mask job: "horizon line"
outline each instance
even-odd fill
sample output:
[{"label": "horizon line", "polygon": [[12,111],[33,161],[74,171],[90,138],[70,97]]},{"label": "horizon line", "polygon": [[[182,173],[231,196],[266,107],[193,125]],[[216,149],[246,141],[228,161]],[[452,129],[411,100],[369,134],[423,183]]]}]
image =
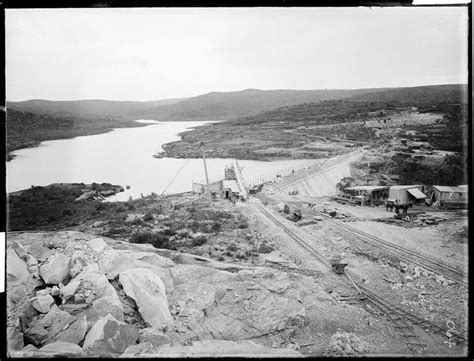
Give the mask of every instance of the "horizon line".
[{"label": "horizon line", "polygon": [[5,99],[6,102],[16,103],[32,101],[64,102],[93,101],[120,102],[152,102],[172,100],[176,100],[180,99],[185,100],[214,93],[235,93],[253,90],[265,92],[266,91],[315,91],[322,90],[320,91],[343,90],[357,90],[388,89],[393,89],[410,88],[455,85],[463,85],[468,86],[468,82],[464,83],[445,83],[404,86],[387,86],[373,87],[351,88],[324,88],[302,89],[282,88],[272,89],[250,88],[245,88],[240,90],[218,91],[211,91],[192,96],[175,97],[145,100],[122,100],[98,98],[65,99],[60,99],[54,100],[43,98],[33,98],[22,100],[11,100]]}]

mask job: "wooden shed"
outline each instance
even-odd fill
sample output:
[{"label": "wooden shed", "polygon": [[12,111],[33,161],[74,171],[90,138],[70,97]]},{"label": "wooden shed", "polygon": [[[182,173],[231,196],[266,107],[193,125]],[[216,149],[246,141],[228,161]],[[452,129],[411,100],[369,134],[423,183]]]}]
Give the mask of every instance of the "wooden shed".
[{"label": "wooden shed", "polygon": [[463,208],[467,206],[468,202],[468,185],[452,186],[442,186],[434,185],[433,188],[432,203],[438,202],[439,206],[443,208]]},{"label": "wooden shed", "polygon": [[349,193],[361,199],[361,204],[363,205],[367,204],[374,205],[379,205],[384,203],[388,197],[389,190],[389,186],[362,185],[364,186],[357,186],[349,187],[344,190],[345,193]]},{"label": "wooden shed", "polygon": [[424,185],[404,185],[402,186],[394,186],[390,187],[389,192],[389,196],[388,201],[394,204],[398,204],[402,205],[407,204],[413,205],[424,201],[427,197],[424,191]]},{"label": "wooden shed", "polygon": [[[209,179],[209,189],[211,193],[214,193],[219,194],[222,192],[223,188],[223,179],[221,178],[216,178],[212,179]],[[207,184],[206,180],[203,180],[199,181],[193,181],[192,185],[192,189],[193,193],[204,194],[206,190],[207,186]]]}]

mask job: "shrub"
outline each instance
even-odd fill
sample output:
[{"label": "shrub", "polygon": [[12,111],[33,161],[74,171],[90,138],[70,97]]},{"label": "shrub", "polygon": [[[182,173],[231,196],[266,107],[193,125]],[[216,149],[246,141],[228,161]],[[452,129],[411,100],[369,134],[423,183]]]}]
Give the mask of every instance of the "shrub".
[{"label": "shrub", "polygon": [[133,234],[130,238],[130,243],[141,243],[139,244],[147,243],[151,244],[156,248],[176,249],[176,244],[170,241],[169,237],[163,234],[155,232],[140,231]]},{"label": "shrub", "polygon": [[220,232],[222,228],[221,224],[216,222],[212,225],[211,230],[212,232],[216,233]]},{"label": "shrub", "polygon": [[227,245],[227,250],[233,252],[237,251],[237,246],[233,243],[229,243],[231,244]]},{"label": "shrub", "polygon": [[90,213],[90,215],[94,217],[98,215],[98,213],[94,208]]},{"label": "shrub", "polygon": [[106,204],[108,203],[103,202],[99,203],[96,207],[97,212],[98,211],[107,209],[108,205]]},{"label": "shrub", "polygon": [[121,205],[120,205],[116,207],[115,212],[118,213],[122,213],[126,211],[125,207],[124,207]]},{"label": "shrub", "polygon": [[73,215],[73,211],[71,209],[67,208],[65,209],[63,209],[62,214],[62,216],[71,216]]},{"label": "shrub", "polygon": [[193,232],[197,232],[198,231],[200,227],[200,223],[197,221],[193,221],[190,225],[190,227]]},{"label": "shrub", "polygon": [[217,259],[219,261],[224,261],[225,258],[223,257],[225,256],[219,255]]},{"label": "shrub", "polygon": [[50,215],[47,219],[48,224],[49,223],[52,223],[56,221],[56,218],[54,216]]},{"label": "shrub", "polygon": [[228,250],[224,253],[228,256],[230,257],[234,254],[229,250]]},{"label": "shrub", "polygon": [[196,212],[196,208],[194,207],[189,207],[185,210],[187,210],[187,212],[192,213]]},{"label": "shrub", "polygon": [[241,229],[245,229],[249,227],[248,223],[245,221],[241,221],[243,222],[239,223],[238,228]]},{"label": "shrub", "polygon": [[128,203],[127,205],[127,209],[130,211],[131,211],[135,209],[135,207],[132,203]]},{"label": "shrub", "polygon": [[207,238],[204,236],[200,236],[195,238],[194,238],[191,243],[192,246],[197,247],[195,246],[200,246],[206,243],[207,242]]},{"label": "shrub", "polygon": [[165,229],[162,231],[160,233],[166,236],[172,236],[176,235],[176,231],[173,229],[167,228],[169,229]]},{"label": "shrub", "polygon": [[148,213],[145,214],[143,218],[143,221],[148,222],[153,221],[154,219],[153,215],[152,214],[148,212]]},{"label": "shrub", "polygon": [[135,225],[144,225],[145,223],[142,219],[138,218],[133,219],[130,223],[130,224]]},{"label": "shrub", "polygon": [[268,253],[272,252],[273,248],[269,245],[265,243],[262,243],[259,248],[258,251],[260,253]]}]

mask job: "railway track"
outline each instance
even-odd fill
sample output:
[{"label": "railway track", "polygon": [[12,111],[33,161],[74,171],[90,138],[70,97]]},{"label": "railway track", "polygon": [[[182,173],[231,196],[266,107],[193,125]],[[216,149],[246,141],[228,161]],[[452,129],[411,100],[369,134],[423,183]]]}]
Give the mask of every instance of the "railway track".
[{"label": "railway track", "polygon": [[[393,326],[404,339],[409,349],[413,352],[417,350],[425,348],[427,345],[419,340],[419,336],[415,333],[413,325],[417,325],[425,330],[428,329],[436,333],[445,337],[449,337],[449,341],[455,344],[461,343],[466,341],[466,337],[461,334],[451,330],[443,328],[408,312],[400,307],[389,302],[383,297],[363,286],[354,282],[346,270],[345,275],[348,281],[350,281],[361,295],[361,300],[367,300],[378,309],[392,322]],[[332,271],[331,263],[324,256],[291,230],[262,205],[253,199],[249,201],[254,205],[271,221],[282,230],[291,238]],[[298,269],[291,267],[291,270],[298,272]],[[304,270],[303,274],[308,274],[307,270]]]},{"label": "railway track", "polygon": [[354,228],[339,221],[333,219],[325,213],[319,212],[319,215],[324,216],[328,222],[336,226],[350,236],[356,239],[381,249],[407,262],[417,264],[431,272],[442,275],[451,280],[460,284],[467,285],[468,283],[464,271],[460,269],[460,268],[426,256],[404,247],[384,240],[380,238]]}]

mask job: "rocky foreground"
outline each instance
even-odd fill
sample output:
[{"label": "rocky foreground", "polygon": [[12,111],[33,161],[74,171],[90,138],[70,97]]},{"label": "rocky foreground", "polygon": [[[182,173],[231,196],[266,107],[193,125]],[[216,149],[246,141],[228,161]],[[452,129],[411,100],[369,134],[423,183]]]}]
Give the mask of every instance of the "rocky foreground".
[{"label": "rocky foreground", "polygon": [[[298,335],[330,332],[325,321],[329,315],[351,314],[355,322],[368,316],[335,302],[311,277],[281,272],[271,268],[229,264],[179,252],[155,248],[147,244],[133,244],[76,232],[60,232],[9,234],[7,245],[7,318],[8,352],[11,357],[91,356],[130,357],[226,355],[273,356],[300,356],[300,346],[296,340]],[[331,322],[335,344],[327,343],[325,353],[334,352],[334,347],[342,348],[343,354],[356,354],[370,351],[370,346],[352,335],[343,342],[344,334],[336,330],[339,322],[336,316]]]}]

